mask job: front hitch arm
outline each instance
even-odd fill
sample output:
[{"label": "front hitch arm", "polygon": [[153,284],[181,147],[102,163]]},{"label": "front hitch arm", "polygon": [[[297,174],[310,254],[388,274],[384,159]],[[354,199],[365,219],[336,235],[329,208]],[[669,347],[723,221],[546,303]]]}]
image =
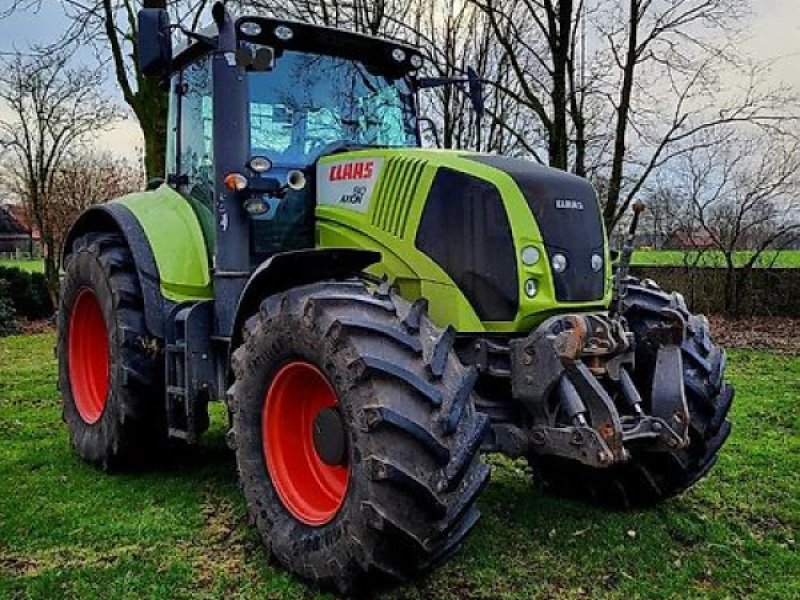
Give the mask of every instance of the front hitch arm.
[{"label": "front hitch arm", "polygon": [[[601,315],[566,315],[549,319],[527,337],[510,342],[512,396],[525,406],[533,421],[527,429],[531,452],[559,456],[595,467],[607,467],[629,458],[625,444],[643,445],[650,451],[664,451],[685,447],[688,442],[689,415],[683,387],[683,369],[681,349],[684,327],[681,315],[676,311],[673,319],[652,331],[645,342],[658,349],[650,399],[649,415],[644,413],[641,396],[632,377],[634,358],[631,336],[620,321]],[[599,378],[605,378],[619,389],[613,398]],[[626,404],[631,416],[621,416],[614,399]]]}]

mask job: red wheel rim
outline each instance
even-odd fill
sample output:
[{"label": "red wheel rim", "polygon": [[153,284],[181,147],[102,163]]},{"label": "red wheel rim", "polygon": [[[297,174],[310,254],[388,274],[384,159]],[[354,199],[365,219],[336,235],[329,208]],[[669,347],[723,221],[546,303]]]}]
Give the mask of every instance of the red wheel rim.
[{"label": "red wheel rim", "polygon": [[295,518],[308,525],[317,526],[327,523],[335,516],[343,504],[349,481],[349,465],[326,465],[317,452],[313,438],[314,420],[322,409],[337,407],[338,403],[336,394],[329,381],[318,368],[306,362],[296,361],[284,365],[275,376],[266,394],[262,416],[262,436],[263,450],[268,471],[275,488],[284,505]]},{"label": "red wheel rim", "polygon": [[88,424],[94,424],[100,419],[105,407],[109,389],[109,353],[108,332],[100,304],[94,292],[88,288],[83,288],[79,292],[72,309],[69,321],[68,336],[68,359],[70,382],[75,405],[81,418]]}]

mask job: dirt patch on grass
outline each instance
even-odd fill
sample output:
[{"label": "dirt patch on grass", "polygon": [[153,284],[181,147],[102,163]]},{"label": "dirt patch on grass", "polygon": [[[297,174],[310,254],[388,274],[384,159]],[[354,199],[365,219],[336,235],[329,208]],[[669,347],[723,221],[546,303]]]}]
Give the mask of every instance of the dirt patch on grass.
[{"label": "dirt patch on grass", "polygon": [[204,522],[202,533],[202,552],[197,553],[198,548],[196,544],[191,544],[187,550],[192,556],[191,560],[198,587],[208,588],[221,577],[228,578],[237,577],[247,570],[247,558],[254,550],[252,542],[247,539],[247,527],[246,518],[238,514],[233,502],[211,493],[207,493],[201,510]]},{"label": "dirt patch on grass", "polygon": [[709,318],[713,335],[716,342],[725,347],[732,348],[747,348],[768,350],[786,353],[800,353],[800,319],[783,317],[754,317],[738,319],[730,319],[719,316],[713,316]]},{"label": "dirt patch on grass", "polygon": [[55,317],[47,319],[35,320],[30,320],[20,317],[17,319],[17,323],[20,333],[25,335],[34,334],[49,333],[55,331]]},{"label": "dirt patch on grass", "polygon": [[38,566],[36,562],[30,559],[23,557],[18,557],[11,555],[0,555],[0,575],[14,577],[18,577],[28,575],[34,573],[38,570]]},{"label": "dirt patch on grass", "polygon": [[137,545],[126,545],[100,550],[90,549],[71,546],[64,546],[53,548],[28,555],[22,555],[0,550],[0,575],[15,577],[35,576],[45,571],[54,570],[63,570],[92,567],[101,568],[111,565],[124,558],[142,556],[150,550]]}]

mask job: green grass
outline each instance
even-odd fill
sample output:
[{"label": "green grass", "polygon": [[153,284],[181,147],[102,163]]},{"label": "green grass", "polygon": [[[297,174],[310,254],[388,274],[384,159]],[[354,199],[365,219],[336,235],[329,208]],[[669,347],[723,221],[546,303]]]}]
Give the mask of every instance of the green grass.
[{"label": "green grass", "polygon": [[[535,491],[520,464],[493,458],[493,479],[481,501],[484,517],[460,555],[423,581],[391,591],[383,600],[457,599],[602,598],[800,598],[800,559],[797,551],[800,517],[800,358],[754,351],[734,351],[730,357],[730,376],[739,389],[733,411],[734,432],[710,477],[684,495],[652,510],[625,514],[549,498]],[[170,461],[155,472],[108,476],[80,463],[70,450],[60,415],[51,334],[0,339],[0,598],[221,598],[298,599],[327,598],[268,563],[256,536],[247,525],[244,507],[236,485],[232,458],[224,445],[223,413],[216,409],[212,429],[196,452]]]},{"label": "green grass", "polygon": [[0,267],[10,267],[33,273],[44,273],[44,264],[42,259],[32,259],[14,260],[0,259]]},{"label": "green grass", "polygon": [[[724,255],[717,251],[708,251],[699,256],[697,252],[674,250],[635,250],[632,259],[632,265],[651,265],[680,266],[686,264],[693,265],[699,259],[699,266],[720,267],[725,267]],[[787,250],[777,253],[773,251],[764,252],[759,258],[756,267],[770,267],[774,260],[774,267],[781,268],[800,268],[800,250]],[[752,257],[752,252],[742,251],[734,253],[734,261],[737,266],[741,266]]]}]

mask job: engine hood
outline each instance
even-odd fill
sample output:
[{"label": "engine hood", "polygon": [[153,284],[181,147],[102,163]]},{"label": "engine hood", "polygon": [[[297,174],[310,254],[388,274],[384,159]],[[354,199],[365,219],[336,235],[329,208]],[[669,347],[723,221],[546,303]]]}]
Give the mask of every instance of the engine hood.
[{"label": "engine hood", "polygon": [[[455,286],[465,296],[482,323],[516,322],[514,327],[523,327],[538,311],[556,310],[556,305],[594,308],[605,302],[608,259],[600,210],[594,190],[585,179],[525,160],[466,152],[402,148],[370,148],[335,153],[321,158],[317,164],[315,181],[317,211],[322,245],[379,245],[389,267],[385,270],[399,278]],[[535,264],[524,264],[520,252],[533,244],[542,256]],[[550,266],[558,253],[566,258],[567,267],[558,271]],[[528,295],[526,284],[538,286],[538,292]]]}]

